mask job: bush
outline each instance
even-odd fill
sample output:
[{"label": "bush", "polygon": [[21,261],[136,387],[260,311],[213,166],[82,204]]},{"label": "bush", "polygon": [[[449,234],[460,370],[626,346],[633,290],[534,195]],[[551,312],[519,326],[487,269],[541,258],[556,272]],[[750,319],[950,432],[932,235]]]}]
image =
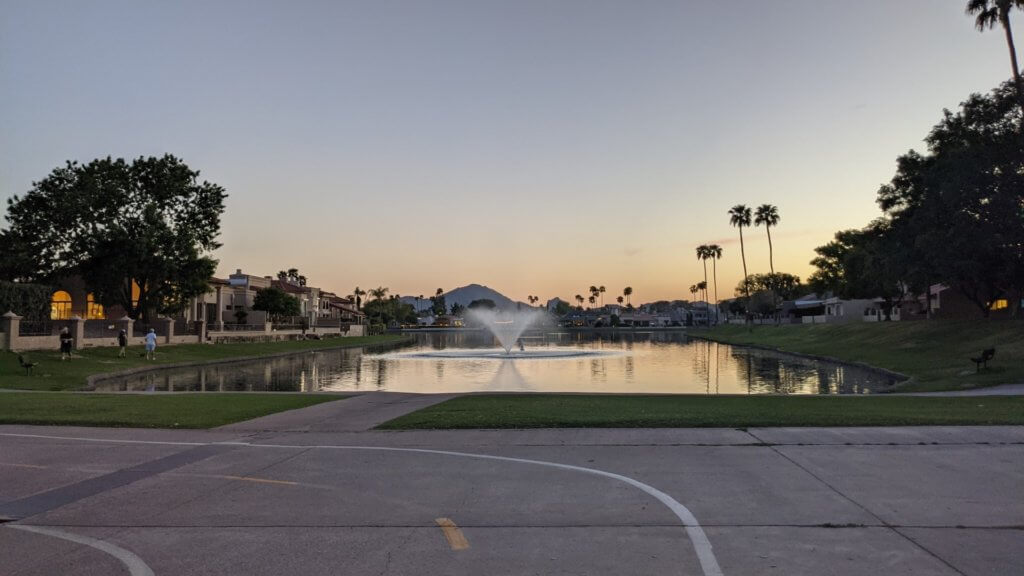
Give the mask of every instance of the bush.
[{"label": "bush", "polygon": [[50,303],[53,289],[46,285],[18,283],[0,281],[0,314],[11,311],[30,321],[37,321],[49,319],[50,315]]}]

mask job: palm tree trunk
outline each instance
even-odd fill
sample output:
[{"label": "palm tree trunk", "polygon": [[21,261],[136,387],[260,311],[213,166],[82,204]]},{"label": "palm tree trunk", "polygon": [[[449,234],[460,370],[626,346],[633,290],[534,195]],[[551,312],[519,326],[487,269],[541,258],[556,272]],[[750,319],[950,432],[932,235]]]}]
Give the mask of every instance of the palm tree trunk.
[{"label": "palm tree trunk", "polygon": [[772,242],[770,234],[770,225],[766,225],[766,230],[768,238],[769,244],[770,266],[770,270],[772,275],[774,275],[773,258],[773,251]]},{"label": "palm tree trunk", "polygon": [[707,291],[707,277],[706,262],[707,258],[702,258],[703,267],[704,271],[704,299],[706,306],[706,312],[709,312],[706,315],[706,324],[710,324],[710,311],[707,306],[708,302]]},{"label": "palm tree trunk", "polygon": [[1024,112],[1024,82],[1021,77],[1020,70],[1018,64],[1013,36],[1008,13],[1002,13],[1000,19],[1005,33],[1011,60],[1013,76],[1015,82],[1018,100],[1023,114]]},{"label": "palm tree trunk", "polygon": [[713,261],[713,271],[714,293],[716,301],[716,326],[719,322],[719,311],[717,307],[718,300],[717,293],[717,256]]},{"label": "palm tree trunk", "polygon": [[749,285],[747,281],[748,276],[747,273],[747,269],[745,261],[745,250],[742,232],[742,226],[739,226],[739,230],[741,243],[741,255],[744,272],[744,289],[746,293],[747,299],[746,314],[747,318],[750,318],[750,310],[749,310],[751,302],[749,289]]}]

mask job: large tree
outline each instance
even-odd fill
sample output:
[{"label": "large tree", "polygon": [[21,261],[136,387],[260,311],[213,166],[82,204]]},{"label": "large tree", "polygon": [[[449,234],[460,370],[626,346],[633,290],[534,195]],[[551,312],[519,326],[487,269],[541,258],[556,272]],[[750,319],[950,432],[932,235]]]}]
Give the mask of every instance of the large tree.
[{"label": "large tree", "polygon": [[301,306],[298,299],[289,295],[281,289],[273,287],[269,287],[264,289],[258,290],[252,306],[253,310],[258,310],[265,311],[273,319],[278,319],[284,317],[292,317],[301,315]]},{"label": "large tree", "polygon": [[18,244],[19,254],[32,254],[31,260],[19,262],[18,278],[47,281],[79,273],[99,302],[107,306],[120,305],[133,317],[151,319],[155,313],[179,311],[190,298],[206,292],[217,262],[208,254],[220,246],[217,240],[226,195],[223,187],[198,179],[199,174],[173,155],[159,157],[140,157],[131,162],[108,157],[83,164],[68,162],[37,183],[23,196],[9,198],[7,216],[11,228],[3,236]]}]

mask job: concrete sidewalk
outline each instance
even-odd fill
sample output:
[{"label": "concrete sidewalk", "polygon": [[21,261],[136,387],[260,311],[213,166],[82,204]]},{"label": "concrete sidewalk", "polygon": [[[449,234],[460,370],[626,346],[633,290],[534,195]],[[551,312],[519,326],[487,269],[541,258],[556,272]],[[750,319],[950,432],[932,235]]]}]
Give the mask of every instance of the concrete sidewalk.
[{"label": "concrete sidewalk", "polygon": [[[5,574],[128,574],[128,565],[89,543],[98,542],[131,553],[157,574],[517,574],[878,575],[1006,575],[1019,573],[1024,560],[1024,427],[827,428],[462,431],[332,431],[348,420],[330,409],[300,421],[209,431],[133,430],[0,426],[0,513],[16,509],[22,517],[0,528],[0,562]],[[673,509],[644,491],[646,485],[688,510],[698,524],[685,526]],[[705,535],[718,572],[708,567],[695,536]],[[28,532],[18,526],[56,531],[56,535]],[[398,398],[380,408],[398,410]]]}]

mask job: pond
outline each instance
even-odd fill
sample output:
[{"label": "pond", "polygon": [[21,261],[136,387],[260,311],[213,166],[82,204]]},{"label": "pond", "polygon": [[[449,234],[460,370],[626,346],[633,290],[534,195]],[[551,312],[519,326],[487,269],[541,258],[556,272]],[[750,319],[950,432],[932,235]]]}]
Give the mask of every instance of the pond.
[{"label": "pond", "polygon": [[505,356],[488,333],[467,331],[415,333],[413,342],[388,349],[358,349],[324,350],[282,357],[158,371],[127,377],[118,377],[97,382],[97,391],[380,391],[424,393],[493,392],[687,393],[694,394],[862,394],[884,390],[895,382],[890,376],[862,368],[688,338],[684,332],[532,332],[523,336],[524,351]]}]

